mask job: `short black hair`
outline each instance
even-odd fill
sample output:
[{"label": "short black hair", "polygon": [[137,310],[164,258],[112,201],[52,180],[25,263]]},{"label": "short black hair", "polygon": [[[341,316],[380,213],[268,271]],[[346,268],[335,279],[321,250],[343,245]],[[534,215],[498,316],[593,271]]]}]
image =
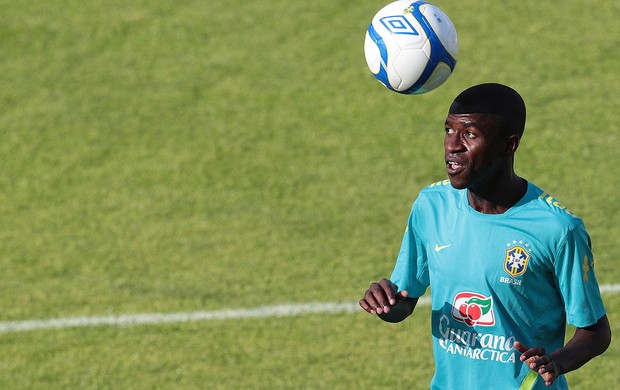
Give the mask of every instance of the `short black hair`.
[{"label": "short black hair", "polygon": [[515,132],[521,137],[525,128],[526,114],[526,109],[525,104],[520,94],[510,87],[501,84],[493,83],[487,83],[474,86],[467,89],[461,93],[456,97],[449,110],[449,114],[468,114],[479,113],[495,115],[501,118],[501,125],[506,130]]}]

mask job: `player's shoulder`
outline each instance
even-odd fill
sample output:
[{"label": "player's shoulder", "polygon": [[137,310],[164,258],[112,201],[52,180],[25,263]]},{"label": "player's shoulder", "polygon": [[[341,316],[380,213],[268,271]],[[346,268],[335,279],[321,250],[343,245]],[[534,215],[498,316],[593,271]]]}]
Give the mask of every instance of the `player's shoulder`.
[{"label": "player's shoulder", "polygon": [[455,194],[457,190],[453,188],[448,179],[440,180],[441,181],[434,182],[428,185],[420,191],[420,194],[430,195],[431,194]]},{"label": "player's shoulder", "polygon": [[555,221],[560,224],[570,227],[573,227],[583,225],[582,219],[578,216],[569,208],[562,203],[556,198],[542,189],[531,183],[529,185],[527,196],[529,197],[527,204],[530,209],[539,214],[539,218],[549,221]]},{"label": "player's shoulder", "polygon": [[436,201],[441,198],[444,199],[454,198],[458,198],[459,194],[459,190],[457,190],[451,185],[449,180],[447,179],[431,183],[425,187],[419,192],[418,196],[418,200],[423,200]]},{"label": "player's shoulder", "polygon": [[461,202],[462,190],[457,190],[451,185],[449,180],[442,180],[430,184],[425,187],[419,192],[416,200],[414,203],[414,207],[425,209],[445,209],[446,207],[455,205]]}]

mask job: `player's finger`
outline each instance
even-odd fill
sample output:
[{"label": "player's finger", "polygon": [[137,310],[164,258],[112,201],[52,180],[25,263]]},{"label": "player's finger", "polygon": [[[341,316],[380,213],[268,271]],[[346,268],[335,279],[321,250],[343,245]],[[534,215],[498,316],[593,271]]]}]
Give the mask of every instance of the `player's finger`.
[{"label": "player's finger", "polygon": [[[551,370],[548,366],[546,372],[541,374],[541,376],[545,382],[546,386],[549,386],[557,379],[558,375],[555,371],[551,371]],[[553,370],[555,370],[555,366],[553,366]]]},{"label": "player's finger", "polygon": [[537,354],[535,349],[527,349],[526,351],[522,353],[520,357],[520,361],[521,361],[529,367],[532,368],[532,364],[541,356]]},{"label": "player's finger", "polygon": [[545,374],[549,375],[554,373],[554,368],[552,364],[547,364],[539,366],[538,371],[539,374]]},{"label": "player's finger", "polygon": [[374,309],[369,305],[365,299],[361,299],[359,302],[360,307],[370,314],[375,314]]},{"label": "player's finger", "polygon": [[[533,347],[526,350],[522,352],[522,354],[520,358],[521,361],[525,361],[530,359],[533,358],[537,358],[542,356],[545,355],[545,349],[542,347],[540,347],[536,346],[538,347]],[[528,361],[528,364],[532,362]]]},{"label": "player's finger", "polygon": [[514,348],[521,353],[523,353],[528,350],[528,346],[527,348],[525,345],[518,341],[517,340],[514,344]]},{"label": "player's finger", "polygon": [[373,283],[370,288],[366,292],[364,298],[367,304],[371,309],[370,314],[379,314],[383,313],[386,299],[380,287],[379,288],[377,283]]},{"label": "player's finger", "polygon": [[377,313],[380,314],[383,312],[388,312],[390,308],[390,301],[388,297],[388,292],[393,294],[393,290],[388,285],[386,288],[386,284],[383,280],[380,283],[371,285],[369,291],[373,294],[374,300],[377,304]]},{"label": "player's finger", "polygon": [[558,375],[549,373],[550,374],[543,374],[542,376],[545,381],[546,386],[551,386],[553,382],[557,379],[557,376]]},{"label": "player's finger", "polygon": [[380,286],[382,287],[384,292],[387,299],[387,303],[392,306],[396,304],[397,300],[396,301],[396,296],[397,286],[389,280],[384,278],[380,282]]},{"label": "player's finger", "polygon": [[[530,368],[533,369],[538,370],[540,374],[541,373],[547,372],[547,370],[552,370],[551,366],[550,368],[551,358],[547,355],[543,355],[529,361],[528,362]],[[549,368],[544,368],[547,367]]]},{"label": "player's finger", "polygon": [[365,302],[368,309],[367,311],[371,314],[375,314],[377,313],[377,309],[379,305],[374,298],[373,294],[368,293],[364,296],[366,297],[362,300]]}]

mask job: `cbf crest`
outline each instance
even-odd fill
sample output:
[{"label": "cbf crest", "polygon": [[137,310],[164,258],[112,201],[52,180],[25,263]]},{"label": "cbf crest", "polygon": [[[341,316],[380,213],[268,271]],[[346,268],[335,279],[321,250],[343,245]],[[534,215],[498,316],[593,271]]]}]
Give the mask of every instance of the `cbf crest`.
[{"label": "cbf crest", "polygon": [[524,246],[516,245],[506,250],[506,254],[504,262],[504,268],[507,273],[513,277],[519,276],[525,273],[530,257],[529,253]]}]

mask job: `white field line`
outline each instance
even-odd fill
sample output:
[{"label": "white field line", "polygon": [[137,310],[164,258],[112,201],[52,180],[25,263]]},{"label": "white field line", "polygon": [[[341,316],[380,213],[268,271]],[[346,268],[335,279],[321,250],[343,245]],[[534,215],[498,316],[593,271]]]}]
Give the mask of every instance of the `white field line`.
[{"label": "white field line", "polygon": [[[145,324],[155,324],[178,323],[217,320],[244,319],[274,317],[286,317],[317,313],[326,314],[353,313],[362,310],[356,302],[330,303],[316,303],[271,305],[247,309],[234,309],[210,311],[183,312],[173,313],[151,313],[85,317],[70,317],[50,319],[0,322],[0,333],[8,333],[41,330],[61,329],[77,327],[100,326],[127,326]],[[620,283],[610,285],[600,285],[600,291],[604,294],[611,294],[620,292]],[[430,305],[430,298],[422,297],[417,305]]]}]

